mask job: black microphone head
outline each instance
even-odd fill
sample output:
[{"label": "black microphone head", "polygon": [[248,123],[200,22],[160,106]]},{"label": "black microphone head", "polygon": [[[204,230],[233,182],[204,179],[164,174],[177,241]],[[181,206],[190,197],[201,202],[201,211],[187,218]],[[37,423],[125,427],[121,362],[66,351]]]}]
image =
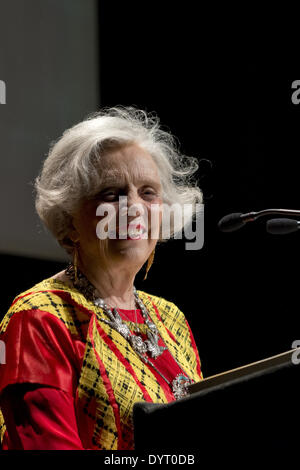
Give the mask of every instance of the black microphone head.
[{"label": "black microphone head", "polygon": [[233,213],[223,217],[219,222],[218,224],[218,228],[223,232],[231,232],[235,231],[239,229],[243,226],[245,225],[245,223],[241,217],[244,214],[240,213]]},{"label": "black microphone head", "polygon": [[279,218],[277,219],[273,219],[269,220],[266,224],[266,229],[268,233],[273,234],[279,235],[292,233],[297,231],[299,229],[298,222],[297,220],[283,218]]}]

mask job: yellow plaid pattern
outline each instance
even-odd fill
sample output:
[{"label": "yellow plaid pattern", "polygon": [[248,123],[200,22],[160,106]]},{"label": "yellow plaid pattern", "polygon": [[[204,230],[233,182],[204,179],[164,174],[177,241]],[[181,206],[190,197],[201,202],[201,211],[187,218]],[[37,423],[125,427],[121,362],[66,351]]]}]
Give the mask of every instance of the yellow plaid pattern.
[{"label": "yellow plaid pattern", "polygon": [[[67,327],[71,334],[81,338],[85,345],[85,351],[77,391],[77,404],[86,416],[93,421],[93,430],[92,443],[94,448],[103,449],[132,449],[134,445],[133,437],[132,409],[135,402],[150,400],[156,403],[166,403],[167,399],[163,389],[152,372],[133,351],[129,343],[117,332],[101,320],[105,316],[102,309],[90,302],[78,291],[55,279],[48,278],[17,297],[0,324],[0,333],[5,331],[12,315],[18,312],[34,309],[39,309],[51,313]],[[190,333],[183,314],[173,303],[141,291],[137,292],[147,308],[152,320],[156,325],[162,338],[170,352],[189,376],[196,382],[203,378],[197,371],[197,358],[191,342]],[[6,429],[3,417],[0,412],[0,434],[1,440]],[[173,334],[176,340],[171,339],[167,329]],[[153,303],[156,307],[161,320],[157,316]],[[68,298],[62,298],[66,293]]]}]

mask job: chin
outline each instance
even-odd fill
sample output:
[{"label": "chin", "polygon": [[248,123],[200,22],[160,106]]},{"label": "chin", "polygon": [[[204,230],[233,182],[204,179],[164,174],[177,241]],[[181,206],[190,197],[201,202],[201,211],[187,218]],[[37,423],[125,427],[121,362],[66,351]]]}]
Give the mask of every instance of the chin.
[{"label": "chin", "polygon": [[141,241],[130,243],[132,242],[120,244],[116,244],[112,249],[113,254],[114,252],[114,257],[119,257],[121,261],[121,259],[127,258],[131,263],[138,264],[142,264],[146,262],[155,245],[152,244],[150,245],[147,240],[139,240]]}]

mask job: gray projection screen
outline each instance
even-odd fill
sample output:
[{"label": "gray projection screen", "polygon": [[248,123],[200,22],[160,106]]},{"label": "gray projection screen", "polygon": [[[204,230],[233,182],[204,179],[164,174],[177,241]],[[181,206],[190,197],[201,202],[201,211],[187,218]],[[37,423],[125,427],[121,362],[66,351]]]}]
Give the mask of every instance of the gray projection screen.
[{"label": "gray projection screen", "polygon": [[48,151],[50,143],[58,138],[65,129],[75,124],[99,108],[98,32],[97,7],[97,0],[0,0],[0,146],[1,208],[0,253],[61,261],[68,259],[66,254],[43,226],[35,212],[34,203],[33,182]]}]

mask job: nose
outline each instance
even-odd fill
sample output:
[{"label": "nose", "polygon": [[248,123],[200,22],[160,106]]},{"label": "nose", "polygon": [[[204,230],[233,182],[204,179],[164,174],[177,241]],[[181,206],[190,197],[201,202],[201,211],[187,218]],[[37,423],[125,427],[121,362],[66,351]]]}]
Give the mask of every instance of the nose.
[{"label": "nose", "polygon": [[128,217],[129,224],[131,220],[133,220],[138,217],[142,217],[144,215],[145,211],[144,202],[142,198],[141,198],[136,190],[132,190],[128,192],[127,197],[127,204],[126,209]]}]

